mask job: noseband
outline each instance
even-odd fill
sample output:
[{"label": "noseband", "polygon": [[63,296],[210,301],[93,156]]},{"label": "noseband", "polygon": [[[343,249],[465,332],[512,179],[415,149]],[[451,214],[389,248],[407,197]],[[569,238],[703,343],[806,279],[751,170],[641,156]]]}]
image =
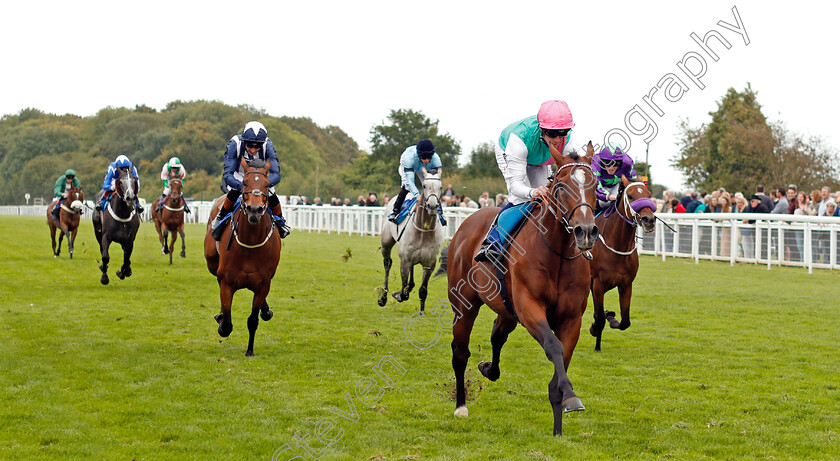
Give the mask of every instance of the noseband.
[{"label": "noseband", "polygon": [[[623,207],[625,211],[625,215],[620,212],[616,203],[616,212],[624,221],[634,227],[638,226],[640,216],[639,211],[644,208],[650,208],[653,212],[657,209],[654,201],[648,197],[636,199],[631,202],[627,193],[628,189],[634,186],[638,186],[647,187],[641,182],[633,182],[624,188],[621,194],[622,198]],[[627,214],[632,220],[625,216]]]},{"label": "noseband", "polygon": [[[258,189],[254,189],[247,191],[242,191],[242,195],[249,194],[259,196],[267,196],[267,194]],[[244,177],[250,174],[257,174],[265,176],[267,179],[268,175],[261,171],[252,171],[244,172],[243,179],[243,187],[244,185]]]}]

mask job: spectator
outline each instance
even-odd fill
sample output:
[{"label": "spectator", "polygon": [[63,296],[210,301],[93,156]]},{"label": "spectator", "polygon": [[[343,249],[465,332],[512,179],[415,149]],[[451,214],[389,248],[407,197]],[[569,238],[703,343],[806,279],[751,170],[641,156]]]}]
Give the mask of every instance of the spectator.
[{"label": "spectator", "polygon": [[367,199],[366,206],[381,206],[377,196],[375,192],[370,192]]},{"label": "spectator", "polygon": [[821,199],[818,210],[818,216],[822,216],[826,215],[826,208],[829,203],[835,203],[830,190],[829,186],[822,186],[820,193]]},{"label": "spectator", "polygon": [[671,208],[673,213],[686,213],[686,209],[685,208],[680,201],[675,198],[671,200]]},{"label": "spectator", "polygon": [[719,202],[719,199],[714,193],[709,196],[709,203],[705,211],[711,213],[717,213],[722,212],[721,206]]},{"label": "spectator", "polygon": [[687,190],[684,196],[680,199],[679,200],[680,202],[687,211],[688,209],[688,204],[692,201],[692,197],[693,191],[689,190]]},{"label": "spectator", "polygon": [[300,196],[300,200],[299,204],[302,205],[311,205],[311,203],[308,198],[307,196]]},{"label": "spectator", "polygon": [[344,198],[343,202],[343,206],[351,206],[351,202],[349,198]]},{"label": "spectator", "polygon": [[506,196],[502,194],[497,194],[496,197],[496,206],[499,207],[503,207],[507,202]]},{"label": "spectator", "polygon": [[840,216],[840,214],[838,214],[838,210],[835,202],[831,201],[829,201],[826,206],[826,211],[824,215],[822,216],[830,216],[828,217]]},{"label": "spectator", "polygon": [[[755,229],[749,228],[741,228],[742,240],[742,245],[744,253],[744,257],[751,258],[755,258],[758,256],[755,251],[754,244]],[[745,213],[770,213],[771,209],[766,204],[762,197],[768,197],[764,195],[759,195],[758,192],[750,197],[749,204],[743,211]],[[744,220],[743,223],[754,224],[756,220]],[[762,188],[763,190],[763,186],[758,186]]]},{"label": "spectator", "polygon": [[462,207],[470,208],[474,209],[478,209],[479,207],[478,203],[474,201],[470,198],[468,197],[464,197],[460,205]]},{"label": "spectator", "polygon": [[322,200],[321,197],[315,197],[313,203],[314,206],[323,206]]},{"label": "spectator", "polygon": [[765,195],[765,189],[763,184],[758,184],[756,187],[756,191],[754,195],[758,196],[760,201],[762,202],[769,211],[774,209],[774,205],[773,201],[769,196]]},{"label": "spectator", "polygon": [[446,196],[453,197],[456,195],[452,184],[448,184],[446,189],[443,192],[443,196]]},{"label": "spectator", "polygon": [[478,201],[479,208],[483,208],[490,207],[494,206],[494,202],[489,196],[489,192],[485,191],[481,195]]},{"label": "spectator", "polygon": [[734,212],[743,213],[745,209],[747,206],[747,202],[743,195],[739,192],[740,193],[736,193],[735,201],[735,205],[736,211]]},{"label": "spectator", "polygon": [[778,188],[775,194],[778,198],[775,204],[774,208],[771,209],[771,213],[776,214],[789,214],[789,203],[786,197],[786,191],[782,188]]},{"label": "spectator", "polygon": [[357,201],[358,206],[366,206],[366,201],[364,197],[365,196],[359,195]]},{"label": "spectator", "polygon": [[[731,232],[729,228],[720,228],[720,250],[719,254],[724,257],[730,256],[731,240]],[[717,199],[720,211],[718,212],[726,213],[730,213],[732,210],[730,195],[724,190],[719,192],[719,196]]]},{"label": "spectator", "polygon": [[788,214],[793,214],[797,208],[797,186],[792,184],[788,186],[786,193],[786,198],[788,201]]},{"label": "spectator", "polygon": [[390,199],[389,195],[387,193],[383,193],[383,197],[382,204],[383,206],[387,205]]},{"label": "spectator", "polygon": [[694,213],[696,210],[702,203],[698,198],[697,192],[689,191],[684,199],[688,196],[688,200],[681,200],[681,203],[685,209],[687,213]]}]

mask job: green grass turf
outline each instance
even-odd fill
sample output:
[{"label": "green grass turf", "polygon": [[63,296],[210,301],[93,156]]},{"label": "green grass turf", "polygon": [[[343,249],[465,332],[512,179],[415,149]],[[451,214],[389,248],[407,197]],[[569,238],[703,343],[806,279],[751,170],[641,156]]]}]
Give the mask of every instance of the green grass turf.
[{"label": "green grass turf", "polygon": [[[218,286],[203,262],[203,225],[187,226],[187,259],[176,258],[172,267],[161,253],[152,223],[142,223],[134,255],[132,277],[122,281],[113,276],[123,256],[118,246],[112,246],[111,285],[101,286],[97,246],[89,219],[82,222],[74,260],[52,257],[45,218],[0,217],[0,358],[0,459],[272,459],[388,459],[840,459],[840,372],[837,323],[840,273],[830,271],[753,266],[644,257],[634,289],[631,329],[604,331],[603,352],[594,353],[594,340],[588,333],[592,310],[585,312],[582,335],[568,373],[587,410],[564,416],[564,437],[551,437],[552,418],[546,390],[553,369],[536,342],[519,326],[503,349],[499,381],[485,381],[475,366],[490,357],[489,333],[494,315],[483,307],[473,334],[468,372],[470,418],[455,419],[449,331],[443,331],[436,343],[432,316],[419,318],[411,329],[416,339],[433,345],[419,350],[406,339],[405,324],[420,306],[415,292],[407,303],[376,306],[376,293],[383,276],[378,238],[297,232],[284,241],[283,255],[268,300],[276,316],[258,327],[254,358],[244,357],[251,293],[243,290],[234,297],[232,335],[224,340],[217,335]],[[427,310],[445,298],[445,279],[432,280]],[[609,293],[606,307],[617,310],[617,295]],[[306,440],[312,455],[297,440]]]}]

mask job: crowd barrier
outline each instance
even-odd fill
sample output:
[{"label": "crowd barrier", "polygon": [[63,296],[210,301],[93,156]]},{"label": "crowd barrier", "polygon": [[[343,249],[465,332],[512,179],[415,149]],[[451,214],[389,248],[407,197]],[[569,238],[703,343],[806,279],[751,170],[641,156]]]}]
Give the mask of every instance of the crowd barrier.
[{"label": "crowd barrier", "polygon": [[[837,241],[840,230],[840,217],[822,217],[769,214],[717,213],[658,213],[655,231],[647,234],[638,228],[638,251],[643,254],[665,257],[693,258],[697,263],[700,259],[766,265],[769,270],[772,266],[794,266],[807,267],[810,273],[814,268],[837,269],[840,259]],[[290,205],[284,205],[283,210],[288,223],[294,231],[319,232],[378,236],[385,216],[383,207]],[[451,238],[460,225],[475,209],[459,207],[444,208],[444,215],[448,223],[445,238]],[[190,202],[191,214],[184,215],[188,223],[206,223],[210,216],[211,202]],[[46,206],[0,206],[0,215],[46,216]],[[90,218],[93,207],[92,201],[87,200],[82,217]],[[150,203],[141,217],[145,221],[151,221]],[[755,220],[751,224],[743,220]]]}]

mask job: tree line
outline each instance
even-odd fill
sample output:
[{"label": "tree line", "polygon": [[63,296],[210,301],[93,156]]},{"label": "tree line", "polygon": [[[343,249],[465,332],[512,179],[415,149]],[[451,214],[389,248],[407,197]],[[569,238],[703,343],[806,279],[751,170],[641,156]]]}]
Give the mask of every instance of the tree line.
[{"label": "tree line", "polygon": [[[24,194],[50,199],[56,178],[68,168],[74,169],[91,197],[99,190],[108,164],[123,153],[136,164],[141,178],[141,197],[151,202],[162,190],[159,176],[162,165],[173,156],[179,157],[189,172],[184,194],[197,200],[210,200],[220,195],[224,150],[231,136],[240,132],[246,121],[258,120],[265,124],[277,150],[283,179],[276,189],[279,194],[351,198],[371,192],[396,194],[400,186],[397,171],[399,157],[405,148],[424,138],[432,139],[443,162],[445,183],[453,183],[457,193],[476,198],[483,192],[507,193],[495,159],[493,139],[472,149],[467,165],[460,167],[461,147],[452,135],[440,128],[439,121],[411,109],[392,109],[383,122],[370,128],[371,153],[362,151],[356,141],[338,126],[321,127],[307,117],[276,117],[248,105],[232,106],[216,101],[172,101],[161,111],[142,105],[133,108],[107,107],[90,117],[51,114],[32,108],[0,118],[0,204],[25,204]],[[758,182],[770,187],[796,184],[809,190],[826,185],[838,190],[838,153],[820,137],[805,138],[788,130],[782,122],[770,122],[761,112],[756,93],[749,85],[742,93],[730,88],[710,115],[713,121],[695,128],[682,121],[679,152],[672,158],[672,164],[684,174],[690,187],[711,190],[724,186],[727,190],[752,191]],[[636,171],[643,175],[648,169],[644,163],[636,162]],[[663,188],[649,180],[652,192],[658,196]]]}]

